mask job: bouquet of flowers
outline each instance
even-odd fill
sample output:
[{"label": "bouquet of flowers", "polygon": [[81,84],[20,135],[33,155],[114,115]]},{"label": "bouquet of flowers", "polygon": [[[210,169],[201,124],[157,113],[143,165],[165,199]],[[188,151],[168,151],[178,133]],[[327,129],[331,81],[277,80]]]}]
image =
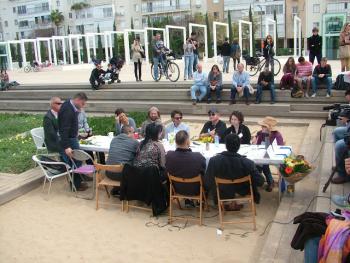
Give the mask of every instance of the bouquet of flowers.
[{"label": "bouquet of flowers", "polygon": [[205,143],[213,143],[214,141],[214,139],[210,136],[203,136],[205,137],[201,137],[199,140],[200,142]]},{"label": "bouquet of flowers", "polygon": [[296,155],[298,156],[291,156],[287,157],[284,159],[284,163],[280,166],[279,170],[281,174],[286,181],[290,183],[295,183],[301,180],[309,174],[313,169],[309,162],[304,159],[304,156],[300,155]]}]

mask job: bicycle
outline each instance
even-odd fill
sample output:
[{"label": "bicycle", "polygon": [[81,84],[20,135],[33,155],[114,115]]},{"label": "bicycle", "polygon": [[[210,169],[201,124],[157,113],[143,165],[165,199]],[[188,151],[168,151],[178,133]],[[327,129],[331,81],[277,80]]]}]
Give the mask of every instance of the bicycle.
[{"label": "bicycle", "polygon": [[32,64],[28,65],[24,66],[24,67],[23,69],[25,73],[29,73],[30,71],[37,72],[38,72],[40,67],[37,65],[30,63]]},{"label": "bicycle", "polygon": [[162,63],[159,63],[158,66],[158,78],[156,79],[154,75],[154,64],[152,61],[151,67],[151,71],[152,77],[155,81],[159,81],[163,75],[172,82],[176,82],[179,78],[180,77],[180,73],[179,66],[174,62],[175,58],[174,54],[171,52],[165,52],[166,61],[165,66],[167,68],[163,69]]},{"label": "bicycle", "polygon": [[[257,56],[253,57],[245,56],[244,58],[246,62],[246,70],[249,74],[250,76],[254,76],[265,68],[266,60],[265,58],[261,59],[258,54]],[[274,58],[273,57],[274,65],[274,76],[277,76],[279,73],[281,69],[281,65],[278,59]]]}]

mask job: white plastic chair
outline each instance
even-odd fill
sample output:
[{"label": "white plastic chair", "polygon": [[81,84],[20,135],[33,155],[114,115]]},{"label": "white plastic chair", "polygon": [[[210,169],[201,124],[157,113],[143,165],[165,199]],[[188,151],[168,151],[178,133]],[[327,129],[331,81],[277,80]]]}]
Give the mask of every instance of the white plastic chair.
[{"label": "white plastic chair", "polygon": [[[72,191],[74,191],[74,185],[72,179],[71,172],[71,168],[66,163],[58,161],[41,161],[39,158],[40,155],[33,155],[32,158],[35,163],[39,165],[42,170],[44,174],[44,178],[43,189],[44,190],[46,182],[46,180],[49,181],[49,185],[48,194],[50,193],[51,186],[53,179],[55,179],[63,176],[67,176],[68,182],[71,182],[72,186]],[[62,170],[65,170],[65,172],[61,172],[52,168],[52,165],[61,166],[62,166]],[[53,156],[47,155],[48,157],[52,157]]]},{"label": "white plastic chair", "polygon": [[44,130],[43,127],[37,127],[39,128],[35,128],[30,131],[32,137],[36,147],[36,153],[37,155],[39,151],[46,151],[47,154],[47,150],[44,139],[45,138],[44,134]]}]

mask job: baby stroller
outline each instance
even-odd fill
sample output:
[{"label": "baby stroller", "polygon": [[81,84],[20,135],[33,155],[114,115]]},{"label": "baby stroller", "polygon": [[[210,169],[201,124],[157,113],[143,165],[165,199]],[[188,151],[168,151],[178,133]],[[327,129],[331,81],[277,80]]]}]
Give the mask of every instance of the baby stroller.
[{"label": "baby stroller", "polygon": [[110,60],[110,64],[112,65],[112,69],[111,72],[107,71],[107,73],[111,73],[110,78],[112,83],[116,81],[118,82],[116,83],[120,83],[122,81],[119,78],[119,74],[124,64],[124,60],[118,57],[112,57]]}]

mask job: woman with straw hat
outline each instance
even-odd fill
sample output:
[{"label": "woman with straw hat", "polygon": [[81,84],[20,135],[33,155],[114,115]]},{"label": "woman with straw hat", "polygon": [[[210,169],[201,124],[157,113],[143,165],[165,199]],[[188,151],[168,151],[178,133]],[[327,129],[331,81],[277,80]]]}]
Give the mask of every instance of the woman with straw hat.
[{"label": "woman with straw hat", "polygon": [[[284,143],[283,137],[282,137],[281,133],[277,130],[276,126],[278,122],[275,118],[268,116],[262,120],[257,123],[261,126],[261,131],[258,132],[256,136],[256,144],[262,144],[266,143],[266,145],[267,145],[271,144],[275,139],[278,145],[283,145]],[[273,188],[274,183],[271,172],[269,166],[270,165],[264,165],[260,166],[257,166],[258,170],[263,173],[266,179],[267,185],[265,189],[266,191],[271,192]]]}]

